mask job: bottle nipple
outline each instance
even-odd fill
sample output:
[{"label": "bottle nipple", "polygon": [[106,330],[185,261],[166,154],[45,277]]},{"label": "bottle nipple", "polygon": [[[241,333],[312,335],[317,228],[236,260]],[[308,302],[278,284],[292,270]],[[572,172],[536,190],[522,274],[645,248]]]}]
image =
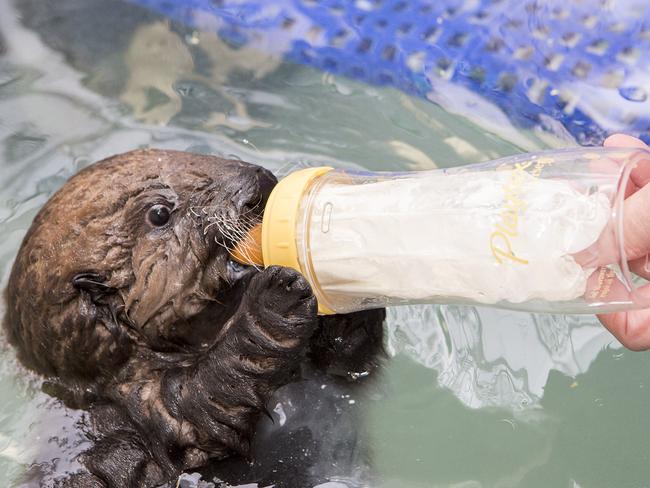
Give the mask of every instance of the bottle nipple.
[{"label": "bottle nipple", "polygon": [[274,265],[289,267],[303,273],[298,257],[298,249],[296,243],[296,229],[301,202],[305,193],[316,178],[329,172],[333,168],[327,167],[314,167],[296,171],[283,178],[276,186],[269,197],[264,212],[263,223],[255,226],[239,242],[231,252],[232,258],[241,264],[259,266],[259,267]]},{"label": "bottle nipple", "polygon": [[264,266],[264,263],[262,251],[262,224],[260,223],[253,227],[237,244],[231,252],[231,258],[240,264],[258,266]]}]

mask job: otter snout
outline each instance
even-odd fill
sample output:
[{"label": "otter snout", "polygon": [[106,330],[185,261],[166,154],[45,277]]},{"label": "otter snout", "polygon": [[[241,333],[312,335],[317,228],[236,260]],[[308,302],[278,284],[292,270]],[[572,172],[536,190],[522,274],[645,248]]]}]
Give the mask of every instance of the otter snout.
[{"label": "otter snout", "polygon": [[233,197],[233,203],[236,210],[240,215],[248,215],[252,213],[257,216],[261,215],[271,192],[277,183],[276,177],[267,169],[257,166],[251,165],[249,169],[245,172],[240,191],[237,191]]}]

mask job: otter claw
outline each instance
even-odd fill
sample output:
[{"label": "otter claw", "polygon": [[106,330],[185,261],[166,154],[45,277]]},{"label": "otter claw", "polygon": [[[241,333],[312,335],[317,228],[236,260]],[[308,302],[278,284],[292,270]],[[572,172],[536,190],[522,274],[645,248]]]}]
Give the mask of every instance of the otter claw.
[{"label": "otter claw", "polygon": [[316,315],[316,301],[309,284],[305,278],[294,269],[273,266],[266,269],[252,280],[249,290],[250,295],[253,301],[252,306],[258,309],[263,309],[288,319],[294,318],[315,319]]}]

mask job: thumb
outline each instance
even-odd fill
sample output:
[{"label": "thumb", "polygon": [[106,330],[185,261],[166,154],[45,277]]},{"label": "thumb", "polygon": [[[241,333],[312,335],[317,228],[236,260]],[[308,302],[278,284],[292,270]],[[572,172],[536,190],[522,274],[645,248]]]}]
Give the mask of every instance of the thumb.
[{"label": "thumb", "polygon": [[623,237],[624,247],[627,261],[631,260],[644,256],[650,252],[650,185],[646,185],[630,196],[624,201],[623,210]]},{"label": "thumb", "polygon": [[[630,176],[635,185],[641,188],[625,199],[623,211],[623,231],[624,249],[628,261],[642,257],[650,252],[650,185],[645,185],[650,179],[650,164],[645,160],[634,168]],[[622,134],[615,134],[605,139],[603,146],[608,147],[614,147],[648,149],[647,145],[642,141],[634,137]]]},{"label": "thumb", "polygon": [[[650,309],[644,309],[640,310],[632,310],[627,312],[623,311],[598,315],[600,321],[623,345],[629,349],[637,351],[644,350],[650,348]],[[642,296],[650,297],[650,285],[645,285],[636,291]]]}]

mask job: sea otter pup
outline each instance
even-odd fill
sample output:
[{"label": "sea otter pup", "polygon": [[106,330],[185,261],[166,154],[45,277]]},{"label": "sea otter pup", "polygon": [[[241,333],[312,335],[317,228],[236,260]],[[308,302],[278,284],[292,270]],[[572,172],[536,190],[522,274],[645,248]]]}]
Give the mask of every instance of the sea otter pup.
[{"label": "sea otter pup", "polygon": [[86,409],[91,413],[94,445],[81,458],[86,470],[60,481],[61,486],[142,487],[156,486],[174,479],[179,473],[231,455],[248,456],[255,425],[271,393],[294,378],[301,363],[307,362],[331,373],[372,371],[382,347],[383,310],[323,318],[317,315],[315,299],[306,280],[294,270],[276,267],[260,270],[235,264],[228,252],[250,226],[259,222],[267,199],[277,180],[262,167],[239,161],[173,151],[142,150],[112,157],[90,166],[71,178],[44,206],[27,232],[13,267],[6,292],[7,311],[3,325],[23,364],[47,377],[47,389],[73,407]]}]

